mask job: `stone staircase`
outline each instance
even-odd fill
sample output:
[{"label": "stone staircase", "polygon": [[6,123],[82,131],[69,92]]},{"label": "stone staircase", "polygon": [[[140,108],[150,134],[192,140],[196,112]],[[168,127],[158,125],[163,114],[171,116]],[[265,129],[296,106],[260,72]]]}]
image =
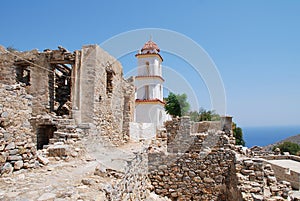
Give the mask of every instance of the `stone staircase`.
[{"label": "stone staircase", "polygon": [[55,119],[57,129],[58,130],[54,132],[53,137],[54,138],[50,139],[50,142],[48,143],[53,144],[57,142],[62,142],[67,143],[71,138],[74,142],[75,141],[79,140],[80,136],[81,135],[77,133],[76,129],[75,120],[73,119]]},{"label": "stone staircase", "polygon": [[73,144],[80,140],[81,135],[77,130],[74,119],[54,119],[55,124],[57,129],[53,134],[53,138],[49,139],[49,144],[47,150],[47,154],[48,156],[57,157],[64,157],[68,155],[68,153],[72,147]]}]

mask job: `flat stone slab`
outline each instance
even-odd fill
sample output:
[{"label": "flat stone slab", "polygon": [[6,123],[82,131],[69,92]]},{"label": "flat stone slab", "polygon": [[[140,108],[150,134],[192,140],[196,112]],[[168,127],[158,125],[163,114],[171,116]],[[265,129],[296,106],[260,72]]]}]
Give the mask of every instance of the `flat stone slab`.
[{"label": "flat stone slab", "polygon": [[300,173],[300,162],[299,162],[292,160],[284,159],[282,160],[268,160],[268,162],[269,162],[276,165],[286,168],[290,168],[289,169],[298,173]]}]

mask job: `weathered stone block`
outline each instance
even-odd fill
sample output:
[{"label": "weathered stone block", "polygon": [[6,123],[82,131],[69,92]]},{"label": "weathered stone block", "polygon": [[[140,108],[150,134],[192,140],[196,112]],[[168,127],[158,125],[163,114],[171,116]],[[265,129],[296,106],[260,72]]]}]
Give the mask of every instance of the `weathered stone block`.
[{"label": "weathered stone block", "polygon": [[48,152],[48,156],[51,157],[63,157],[68,155],[69,147],[68,145],[56,145],[52,146],[49,146],[47,150]]},{"label": "weathered stone block", "polygon": [[40,155],[38,156],[37,157],[38,161],[44,165],[47,165],[49,162],[50,161],[46,158]]},{"label": "weathered stone block", "polygon": [[0,164],[2,164],[6,162],[7,156],[6,154],[1,153],[0,156]]},{"label": "weathered stone block", "polygon": [[23,161],[18,161],[14,163],[14,170],[20,170],[23,166],[24,165]]},{"label": "weathered stone block", "polygon": [[1,169],[1,174],[3,175],[7,175],[11,174],[13,170],[13,166],[9,163],[7,163],[9,162],[5,163],[3,167]]},{"label": "weathered stone block", "polygon": [[10,155],[12,156],[8,156],[7,159],[9,161],[17,161],[22,160],[22,156],[16,155]]},{"label": "weathered stone block", "polygon": [[5,150],[15,149],[15,147],[16,147],[14,142],[10,142],[5,148]]}]

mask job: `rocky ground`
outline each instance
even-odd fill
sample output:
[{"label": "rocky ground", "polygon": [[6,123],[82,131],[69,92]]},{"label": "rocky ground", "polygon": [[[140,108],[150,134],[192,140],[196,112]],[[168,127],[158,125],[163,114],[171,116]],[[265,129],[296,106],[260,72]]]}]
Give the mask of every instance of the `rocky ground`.
[{"label": "rocky ground", "polygon": [[[93,201],[97,200],[102,201],[109,200],[113,185],[118,183],[126,166],[126,161],[134,157],[134,153],[142,148],[143,144],[139,143],[131,143],[118,147],[108,147],[101,144],[91,142],[88,138],[84,143],[89,142],[90,145],[82,155],[75,158],[69,157],[63,159],[59,158],[49,157],[49,162],[46,166],[42,165],[38,168],[29,170],[23,169],[13,172],[10,176],[0,177],[0,200],[7,201],[27,201],[31,200],[44,201],[76,200]],[[147,200],[167,200],[152,193],[148,192]]]},{"label": "rocky ground", "polygon": [[89,161],[81,159],[77,159],[72,161],[64,161],[60,160],[56,161],[55,159],[50,161],[49,165],[31,170],[22,170],[14,172],[10,177],[4,177],[0,179],[0,200],[18,200],[22,201],[29,200],[92,200],[106,200],[105,192],[103,192],[103,186],[109,184],[109,178],[103,178],[93,175],[95,168],[97,165],[97,160]]}]

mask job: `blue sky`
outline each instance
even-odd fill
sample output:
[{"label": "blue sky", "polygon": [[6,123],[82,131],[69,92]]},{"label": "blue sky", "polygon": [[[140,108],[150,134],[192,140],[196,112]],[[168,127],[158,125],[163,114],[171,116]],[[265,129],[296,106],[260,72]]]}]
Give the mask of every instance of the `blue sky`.
[{"label": "blue sky", "polygon": [[[89,1],[67,0],[61,1],[55,0],[41,1],[35,0],[21,1],[12,0],[1,2],[0,23],[0,44],[6,47],[12,46],[22,51],[36,48],[41,51],[47,48],[55,49],[59,44],[70,50],[80,49],[83,44],[99,44],[116,35],[131,30],[147,28],[157,28],[168,29],[183,34],[198,43],[209,55],[217,67],[221,76],[225,87],[227,100],[227,114],[234,116],[234,120],[241,126],[300,125],[300,88],[300,1],[294,0],[252,0],[244,1],[203,0],[175,1],[135,1]],[[187,62],[166,52],[161,52],[164,59],[164,65],[173,69],[189,81],[195,91],[200,106],[211,109],[209,94],[205,85],[201,80],[196,84],[192,71]],[[124,66],[125,73],[131,70],[135,64],[130,64],[136,60],[128,55],[120,60]],[[145,42],[149,39],[149,35],[145,35]]]}]

